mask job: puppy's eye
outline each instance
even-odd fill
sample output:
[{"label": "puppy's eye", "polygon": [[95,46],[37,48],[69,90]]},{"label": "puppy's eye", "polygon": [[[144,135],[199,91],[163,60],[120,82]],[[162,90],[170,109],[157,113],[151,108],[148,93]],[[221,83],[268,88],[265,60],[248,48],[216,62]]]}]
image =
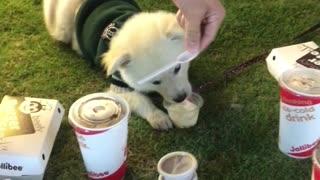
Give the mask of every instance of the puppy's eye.
[{"label": "puppy's eye", "polygon": [[159,80],[155,81],[153,81],[152,84],[157,85],[161,84],[161,81]]},{"label": "puppy's eye", "polygon": [[174,72],[174,74],[176,74],[180,71],[181,67],[181,65],[179,64],[175,67]]}]

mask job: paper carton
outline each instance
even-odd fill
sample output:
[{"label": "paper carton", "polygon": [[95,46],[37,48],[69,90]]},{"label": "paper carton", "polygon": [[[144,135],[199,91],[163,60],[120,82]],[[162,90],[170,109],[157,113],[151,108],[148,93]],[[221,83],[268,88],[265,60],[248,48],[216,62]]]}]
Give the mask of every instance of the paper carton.
[{"label": "paper carton", "polygon": [[42,179],[58,131],[65,111],[61,104],[57,100],[36,98],[22,97],[5,96],[1,102],[0,107],[0,179],[17,179],[21,180],[32,179]]}]

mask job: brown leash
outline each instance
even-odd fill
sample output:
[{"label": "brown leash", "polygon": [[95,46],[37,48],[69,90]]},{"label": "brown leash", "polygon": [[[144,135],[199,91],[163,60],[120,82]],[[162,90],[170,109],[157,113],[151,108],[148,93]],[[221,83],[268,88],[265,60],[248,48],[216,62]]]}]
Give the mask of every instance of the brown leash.
[{"label": "brown leash", "polygon": [[[241,72],[246,69],[252,65],[257,63],[260,62],[264,62],[266,58],[270,53],[272,51],[269,51],[254,57],[227,71],[223,74],[223,80]],[[291,40],[289,44],[297,44],[300,42],[307,41],[306,38],[309,35],[315,32],[320,28],[320,21],[319,23],[311,27],[305,31],[296,36]],[[193,91],[198,92],[199,92],[203,89],[211,84],[212,84],[218,81],[209,81],[205,83],[204,83],[196,89]]]}]

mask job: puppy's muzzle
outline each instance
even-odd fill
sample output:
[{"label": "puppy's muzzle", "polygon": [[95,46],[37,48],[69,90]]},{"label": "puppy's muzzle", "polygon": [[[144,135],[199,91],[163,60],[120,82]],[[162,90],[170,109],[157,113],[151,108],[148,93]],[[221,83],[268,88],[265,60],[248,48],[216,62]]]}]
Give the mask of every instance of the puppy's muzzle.
[{"label": "puppy's muzzle", "polygon": [[187,93],[184,92],[178,95],[178,96],[173,99],[176,103],[180,103],[184,101],[187,97]]}]

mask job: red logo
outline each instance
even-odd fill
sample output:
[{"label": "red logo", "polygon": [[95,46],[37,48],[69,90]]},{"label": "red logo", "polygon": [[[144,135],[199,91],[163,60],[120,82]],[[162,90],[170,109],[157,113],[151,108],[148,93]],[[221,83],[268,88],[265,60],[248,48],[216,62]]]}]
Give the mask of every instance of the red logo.
[{"label": "red logo", "polygon": [[124,161],[122,165],[119,168],[119,169],[114,172],[110,174],[109,171],[103,172],[102,173],[88,172],[88,176],[92,179],[107,180],[118,180],[122,179],[125,175],[126,169],[126,161]]},{"label": "red logo", "polygon": [[301,146],[296,147],[292,146],[289,153],[288,154],[294,157],[301,158],[306,158],[312,155],[313,150],[314,150],[317,145],[319,141],[319,140],[315,141],[314,143],[310,144],[305,144]]},{"label": "red logo", "polygon": [[95,178],[99,178],[104,177],[109,175],[109,172],[108,171],[100,173],[97,173],[89,171],[88,174],[89,177]]}]

